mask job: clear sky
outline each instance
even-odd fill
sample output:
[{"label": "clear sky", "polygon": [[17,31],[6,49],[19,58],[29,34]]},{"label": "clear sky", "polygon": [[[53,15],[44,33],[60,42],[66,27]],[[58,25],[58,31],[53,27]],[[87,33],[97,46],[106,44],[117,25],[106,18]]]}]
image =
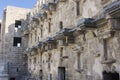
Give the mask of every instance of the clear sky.
[{"label": "clear sky", "polygon": [[30,8],[32,9],[37,1],[38,0],[0,0],[0,19],[2,19],[2,15],[4,8],[6,8],[7,5],[16,6],[17,7]]}]

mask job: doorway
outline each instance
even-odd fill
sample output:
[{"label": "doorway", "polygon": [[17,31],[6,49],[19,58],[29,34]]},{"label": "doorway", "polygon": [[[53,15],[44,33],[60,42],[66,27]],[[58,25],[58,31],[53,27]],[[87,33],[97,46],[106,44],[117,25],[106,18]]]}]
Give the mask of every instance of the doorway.
[{"label": "doorway", "polygon": [[58,80],[65,80],[65,67],[58,67]]},{"label": "doorway", "polygon": [[109,72],[103,71],[103,80],[119,80],[119,73],[115,72]]},{"label": "doorway", "polygon": [[11,80],[17,80],[13,77],[11,78],[9,79]]}]

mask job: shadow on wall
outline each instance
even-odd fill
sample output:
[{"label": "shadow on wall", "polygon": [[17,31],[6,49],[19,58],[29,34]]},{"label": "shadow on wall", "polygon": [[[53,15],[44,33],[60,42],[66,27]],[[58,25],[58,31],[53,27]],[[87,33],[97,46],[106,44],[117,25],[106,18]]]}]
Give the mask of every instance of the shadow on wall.
[{"label": "shadow on wall", "polygon": [[[24,36],[23,35],[22,30],[24,29],[21,27],[25,27],[27,26],[25,20],[21,19],[20,20],[16,20],[15,23],[13,24],[11,24],[7,27],[3,27],[3,30],[6,30],[4,31],[3,32],[3,41],[2,48],[3,46],[2,50],[3,48],[2,52],[5,54],[2,55],[2,59],[4,59],[3,61],[9,64],[5,65],[8,67],[6,69],[4,65],[1,66],[0,64],[0,74],[2,70],[2,74],[4,71],[3,72],[4,68],[6,72],[7,70],[6,74],[7,72],[9,76],[12,77],[19,78],[16,80],[21,80],[21,75],[19,74],[24,74],[24,76],[27,75],[23,72],[28,72],[25,70],[28,70],[23,68],[26,68],[26,59],[23,59],[24,58],[23,53],[22,55],[24,48],[27,46],[25,46],[27,43],[24,44],[23,42],[26,40]],[[21,21],[21,24],[17,24],[16,22],[19,21]],[[24,57],[26,58],[26,56]]]}]

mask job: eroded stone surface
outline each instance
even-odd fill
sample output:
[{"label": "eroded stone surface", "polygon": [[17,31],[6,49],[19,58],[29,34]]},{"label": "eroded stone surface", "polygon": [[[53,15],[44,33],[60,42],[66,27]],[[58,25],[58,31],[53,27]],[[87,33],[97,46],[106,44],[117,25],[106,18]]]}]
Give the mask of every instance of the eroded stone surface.
[{"label": "eroded stone surface", "polygon": [[[2,38],[1,45],[2,45],[1,49],[3,54],[2,57],[7,62],[9,62],[10,73],[7,74],[14,77],[18,80],[23,80],[30,79],[35,80],[92,80],[104,80],[104,72],[109,75],[109,72],[115,73],[119,73],[119,62],[120,54],[119,56],[120,48],[119,43],[120,43],[119,20],[120,16],[118,15],[120,10],[116,10],[108,13],[104,11],[109,8],[109,4],[113,3],[117,3],[117,0],[79,0],[81,1],[73,0],[55,1],[55,6],[51,4],[50,11],[48,5],[52,1],[38,0],[35,7],[30,12],[25,9],[21,10],[16,9],[18,8],[10,7],[6,8],[6,14],[4,12],[4,17],[2,25],[1,40]],[[18,48],[13,47],[13,37],[16,36],[22,37],[22,46]],[[22,22],[22,29],[15,32],[14,29],[14,23],[16,19],[20,19]],[[54,43],[50,42],[46,42],[47,37],[56,38]],[[64,28],[69,30],[71,32],[64,32]],[[43,4],[47,6],[47,9],[42,7]],[[18,76],[22,76],[22,78],[18,79]],[[7,19],[5,21],[5,14]],[[79,14],[76,10],[80,11]],[[58,35],[57,33],[61,31]],[[17,70],[19,72],[14,72]],[[62,32],[63,29],[63,34]]]}]

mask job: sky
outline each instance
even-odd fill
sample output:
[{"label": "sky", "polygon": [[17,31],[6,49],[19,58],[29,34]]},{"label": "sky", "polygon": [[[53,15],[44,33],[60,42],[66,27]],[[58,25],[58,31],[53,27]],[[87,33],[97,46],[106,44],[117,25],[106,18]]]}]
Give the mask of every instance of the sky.
[{"label": "sky", "polygon": [[0,0],[0,19],[2,19],[2,15],[3,11],[8,5],[13,6],[19,7],[28,8],[32,9],[37,1],[38,0]]}]

